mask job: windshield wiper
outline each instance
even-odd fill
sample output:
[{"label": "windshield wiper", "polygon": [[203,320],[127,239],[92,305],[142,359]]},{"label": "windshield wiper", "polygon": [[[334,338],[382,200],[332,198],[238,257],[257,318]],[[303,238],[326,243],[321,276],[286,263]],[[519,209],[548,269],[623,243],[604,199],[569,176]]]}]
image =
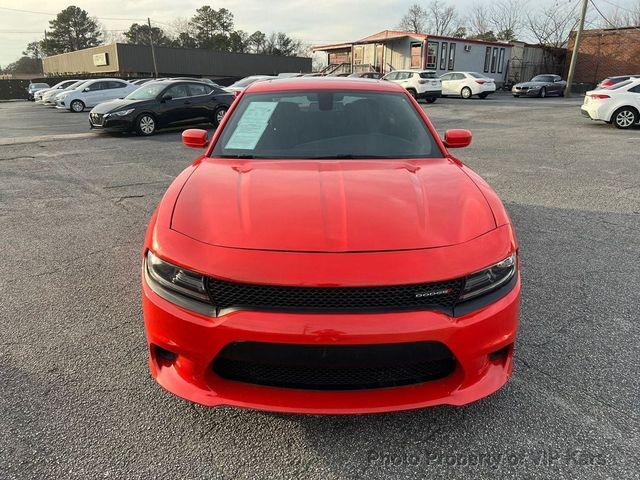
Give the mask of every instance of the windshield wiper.
[{"label": "windshield wiper", "polygon": [[334,155],[323,156],[309,157],[303,157],[311,160],[334,159],[379,159],[392,158],[387,156],[375,155],[351,154],[338,154]]},{"label": "windshield wiper", "polygon": [[218,158],[225,158],[244,159],[251,159],[258,158],[250,154],[229,154],[225,155],[218,155]]}]

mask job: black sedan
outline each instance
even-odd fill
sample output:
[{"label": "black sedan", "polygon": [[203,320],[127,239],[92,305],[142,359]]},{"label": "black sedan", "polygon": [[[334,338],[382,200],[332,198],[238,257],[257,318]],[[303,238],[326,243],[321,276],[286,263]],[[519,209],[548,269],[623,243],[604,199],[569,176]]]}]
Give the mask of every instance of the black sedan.
[{"label": "black sedan", "polygon": [[528,82],[517,83],[512,88],[512,93],[514,97],[524,96],[535,97],[545,97],[549,95],[553,95],[564,96],[564,91],[566,87],[566,82],[559,75],[549,74],[542,74],[534,77]]},{"label": "black sedan", "polygon": [[234,99],[234,96],[215,86],[200,81],[160,80],[146,83],[123,99],[114,100],[99,104],[92,109],[89,115],[90,128],[113,132],[136,132],[141,135],[152,135],[157,129],[206,123],[210,123],[217,127]]}]

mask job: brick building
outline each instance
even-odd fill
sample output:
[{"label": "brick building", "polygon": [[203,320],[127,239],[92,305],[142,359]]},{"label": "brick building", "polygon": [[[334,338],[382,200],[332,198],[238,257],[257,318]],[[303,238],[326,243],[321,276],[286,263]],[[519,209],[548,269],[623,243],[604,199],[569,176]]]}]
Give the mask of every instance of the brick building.
[{"label": "brick building", "polygon": [[[640,27],[619,28],[584,30],[582,37],[574,79],[576,83],[596,84],[603,79],[609,76],[628,74],[640,74]],[[570,59],[573,51],[575,39],[575,32],[571,32],[568,46],[568,59]]]}]

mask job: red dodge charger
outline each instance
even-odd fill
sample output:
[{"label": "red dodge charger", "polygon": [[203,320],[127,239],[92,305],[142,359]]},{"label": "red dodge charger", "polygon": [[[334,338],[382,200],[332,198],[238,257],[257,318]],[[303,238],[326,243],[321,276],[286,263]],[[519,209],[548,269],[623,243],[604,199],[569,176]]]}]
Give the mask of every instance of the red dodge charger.
[{"label": "red dodge charger", "polygon": [[239,95],[209,143],[205,130],[188,130],[183,133],[184,144],[207,151],[173,181],[149,223],[143,255],[143,306],[152,375],[164,388],[185,399],[209,406],[228,405],[284,412],[339,414],[395,411],[443,404],[464,405],[501,389],[510,377],[519,312],[520,285],[518,247],[514,229],[502,203],[484,180],[449,153],[449,149],[468,146],[472,135],[466,130],[448,130],[442,141],[422,109],[401,86],[388,82],[365,79],[297,78],[256,82]]}]

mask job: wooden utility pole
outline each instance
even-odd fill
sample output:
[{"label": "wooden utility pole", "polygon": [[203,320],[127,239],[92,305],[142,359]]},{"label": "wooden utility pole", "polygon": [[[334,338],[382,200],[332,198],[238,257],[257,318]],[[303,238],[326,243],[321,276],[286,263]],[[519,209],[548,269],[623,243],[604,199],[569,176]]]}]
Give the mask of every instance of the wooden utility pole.
[{"label": "wooden utility pole", "polygon": [[149,36],[149,38],[152,55],[154,72],[154,78],[158,78],[158,74],[155,50],[152,37],[152,29],[150,19],[148,16]]},{"label": "wooden utility pole", "polygon": [[571,97],[571,93],[573,80],[577,61],[581,38],[584,27],[585,19],[587,10],[588,0],[582,0],[582,6],[580,18],[578,28],[576,32],[570,65],[567,80],[567,85],[565,91],[565,97]]}]

